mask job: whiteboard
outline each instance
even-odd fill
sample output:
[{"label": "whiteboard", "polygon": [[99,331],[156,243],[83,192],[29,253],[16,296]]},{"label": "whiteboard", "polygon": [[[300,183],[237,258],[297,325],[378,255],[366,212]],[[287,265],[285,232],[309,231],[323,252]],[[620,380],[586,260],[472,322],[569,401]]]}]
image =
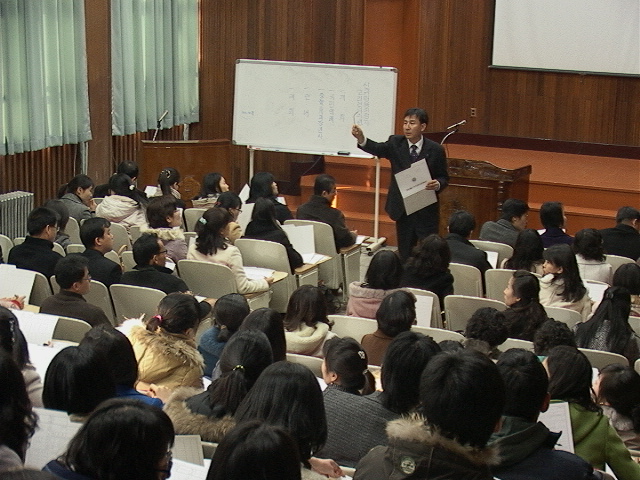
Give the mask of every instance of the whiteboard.
[{"label": "whiteboard", "polygon": [[351,127],[354,122],[360,125],[368,137],[377,140],[385,140],[394,131],[396,102],[397,70],[391,67],[382,67],[239,59],[236,64],[233,130],[232,143],[265,150],[330,155],[350,155],[356,157],[372,157],[357,148],[357,142],[351,134]]}]

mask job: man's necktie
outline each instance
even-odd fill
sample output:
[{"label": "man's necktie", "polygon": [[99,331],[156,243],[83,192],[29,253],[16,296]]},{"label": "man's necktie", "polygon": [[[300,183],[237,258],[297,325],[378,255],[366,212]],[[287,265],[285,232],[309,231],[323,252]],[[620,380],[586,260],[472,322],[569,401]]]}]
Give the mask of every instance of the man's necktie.
[{"label": "man's necktie", "polygon": [[410,155],[411,161],[412,163],[416,161],[417,161],[418,157],[417,147],[415,144],[410,146]]}]

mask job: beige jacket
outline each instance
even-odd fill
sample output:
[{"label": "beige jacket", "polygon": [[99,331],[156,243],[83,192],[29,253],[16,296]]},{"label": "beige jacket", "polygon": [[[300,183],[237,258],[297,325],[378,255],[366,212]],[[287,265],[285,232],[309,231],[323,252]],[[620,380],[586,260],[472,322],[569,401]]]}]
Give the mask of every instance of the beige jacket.
[{"label": "beige jacket", "polygon": [[143,229],[148,228],[146,217],[144,209],[135,201],[129,197],[117,195],[111,195],[106,197],[96,208],[96,216],[104,218],[113,223],[118,223],[125,227],[129,233],[132,226],[137,226]]},{"label": "beige jacket", "polygon": [[564,280],[558,280],[554,281],[554,274],[547,274],[540,281],[540,302],[543,306],[547,306],[565,308],[577,311],[582,317],[582,321],[586,321],[591,314],[593,302],[590,298],[587,292],[579,301],[569,302],[563,300],[561,295],[564,285]]}]

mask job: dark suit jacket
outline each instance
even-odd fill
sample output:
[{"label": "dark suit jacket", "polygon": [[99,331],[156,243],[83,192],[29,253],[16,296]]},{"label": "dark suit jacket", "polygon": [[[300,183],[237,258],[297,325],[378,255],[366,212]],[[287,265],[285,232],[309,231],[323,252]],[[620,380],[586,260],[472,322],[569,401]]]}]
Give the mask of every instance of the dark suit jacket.
[{"label": "dark suit jacket", "polygon": [[605,251],[608,254],[622,256],[637,260],[640,258],[640,234],[636,229],[629,225],[623,224],[619,224],[612,228],[600,230],[603,239]]},{"label": "dark suit jacket", "polygon": [[478,268],[482,275],[483,287],[484,289],[484,274],[487,270],[492,268],[487,259],[487,253],[477,248],[467,239],[456,233],[449,233],[446,238],[448,244],[451,252],[451,262],[468,265]]},{"label": "dark suit jacket", "polygon": [[137,266],[132,270],[123,273],[121,278],[120,283],[130,285],[158,289],[168,294],[176,292],[185,292],[189,290],[186,284],[181,278],[174,276],[168,268],[149,265],[147,266]]},{"label": "dark suit jacket", "polygon": [[110,325],[109,320],[103,310],[94,305],[87,303],[82,295],[64,290],[60,290],[60,292],[53,295],[44,300],[40,308],[40,313],[43,313],[62,316],[84,320],[93,326],[104,324]]},{"label": "dark suit jacket", "polygon": [[[367,139],[365,145],[360,148],[366,152],[381,158],[386,158],[390,161],[393,175],[410,167],[411,161],[408,141],[404,135],[391,135],[386,142],[380,143]],[[443,147],[423,136],[424,142],[417,159],[426,159],[432,178],[439,181],[440,187],[439,194],[448,184],[449,178],[445,153]],[[387,198],[385,209],[391,219],[398,220],[405,212],[403,200],[394,176],[392,176]],[[437,203],[425,208],[438,212],[438,207]]]},{"label": "dark suit jacket", "polygon": [[92,279],[96,280],[104,284],[107,288],[114,283],[119,283],[122,273],[120,265],[107,258],[99,251],[91,249],[88,249],[81,253],[89,261],[88,269]]},{"label": "dark suit jacket", "polygon": [[10,251],[7,261],[8,264],[14,264],[18,268],[40,272],[48,278],[54,275],[54,270],[57,263],[63,256],[53,251],[53,243],[47,240],[29,236],[27,236],[22,244],[14,246]]},{"label": "dark suit jacket", "polygon": [[298,207],[296,214],[297,219],[316,221],[328,224],[332,227],[337,252],[342,248],[352,246],[355,242],[355,235],[346,227],[344,214],[338,209],[331,207],[330,202],[325,198],[319,195],[312,195],[308,202]]}]

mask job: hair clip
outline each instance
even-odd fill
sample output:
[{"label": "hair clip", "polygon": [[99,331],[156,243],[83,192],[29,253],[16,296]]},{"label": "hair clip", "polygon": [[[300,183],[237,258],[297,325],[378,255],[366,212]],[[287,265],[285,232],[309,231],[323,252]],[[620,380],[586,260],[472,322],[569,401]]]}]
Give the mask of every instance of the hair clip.
[{"label": "hair clip", "polygon": [[359,357],[364,360],[366,357],[366,355],[364,351],[363,350],[359,350],[358,353]]},{"label": "hair clip", "polygon": [[200,217],[198,221],[200,223],[204,225],[208,224],[207,223],[207,220],[202,217]]},{"label": "hair clip", "polygon": [[232,369],[233,371],[240,370],[244,371],[245,370],[243,365],[239,364],[237,365]]},{"label": "hair clip", "polygon": [[363,372],[363,375],[367,375],[367,373],[369,373],[368,367],[367,370],[366,368]]},{"label": "hair clip", "polygon": [[129,185],[129,190],[132,191],[136,188],[135,187],[134,184],[130,184],[132,185]]},{"label": "hair clip", "polygon": [[158,320],[158,324],[162,324],[163,320],[162,316],[160,315],[156,315],[151,318]]},{"label": "hair clip", "polygon": [[171,176],[171,172],[168,170],[166,169],[162,171],[162,175],[163,173],[168,179]]}]

